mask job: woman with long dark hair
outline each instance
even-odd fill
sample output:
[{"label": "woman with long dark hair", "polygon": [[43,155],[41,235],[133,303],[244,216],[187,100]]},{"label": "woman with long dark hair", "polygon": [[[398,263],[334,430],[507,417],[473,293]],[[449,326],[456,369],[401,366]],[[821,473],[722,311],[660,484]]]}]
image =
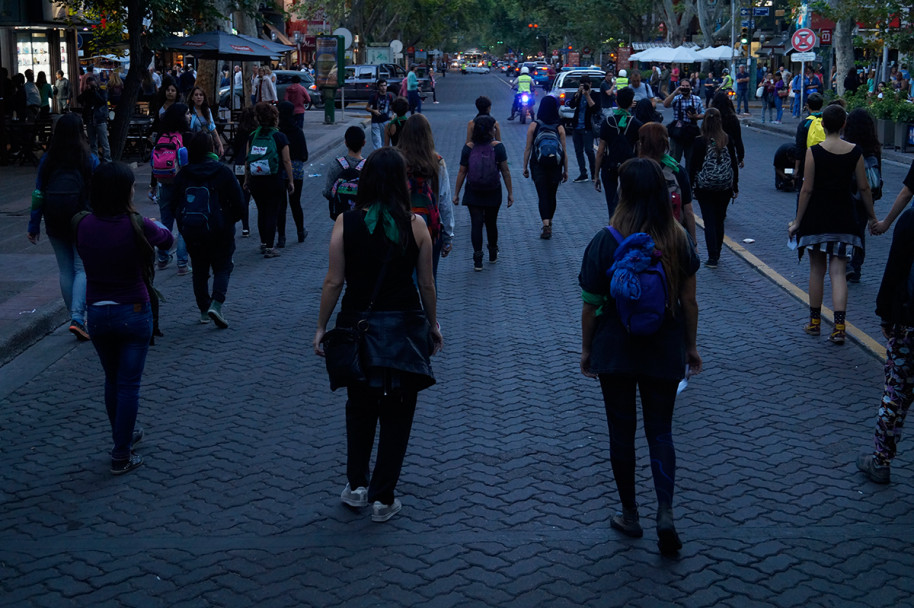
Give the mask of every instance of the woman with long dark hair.
[{"label": "woman with long dark hair", "polygon": [[854,249],[862,246],[861,230],[855,217],[855,204],[852,194],[854,179],[871,229],[876,225],[871,192],[865,170],[865,165],[860,146],[840,139],[840,133],[845,124],[847,115],[844,109],[838,105],[828,105],[822,113],[822,123],[826,136],[824,141],[806,150],[803,184],[800,193],[795,220],[789,223],[788,236],[797,238],[797,249],[800,259],[808,249],[810,264],[809,287],[810,322],[803,329],[808,335],[819,336],[821,329],[821,308],[824,295],[824,277],[828,271],[832,288],[832,302],[834,313],[834,328],[828,339],[835,344],[844,344],[846,337],[847,285],[846,278],[847,260],[853,257]]},{"label": "woman with long dark hair", "polygon": [[669,136],[666,128],[662,123],[648,122],[640,127],[638,153],[639,157],[652,159],[660,165],[670,194],[674,218],[685,227],[692,240],[693,244],[697,243],[696,234],[696,227],[692,204],[692,190],[688,175],[684,168],[670,156]]},{"label": "woman with long dark hair", "polygon": [[[161,121],[168,109],[174,104],[178,102],[178,89],[176,83],[171,77],[166,75],[163,80],[163,84],[159,89],[150,112],[153,117],[152,132],[150,139],[151,144],[154,146],[159,136],[162,132],[162,126]],[[157,182],[155,175],[151,175],[148,198],[156,202],[158,193]]]},{"label": "woman with long dark hair", "polygon": [[67,113],[58,120],[47,153],[40,159],[35,189],[43,194],[33,201],[28,228],[28,241],[37,245],[40,235],[40,221],[44,218],[46,231],[57,260],[61,292],[71,319],[69,330],[80,340],[89,340],[89,335],[86,328],[86,276],[82,261],[77,251],[70,222],[75,213],[88,208],[89,190],[92,174],[99,164],[99,159],[90,150],[83,126],[82,119],[78,113]]},{"label": "woman with long dark hair", "polygon": [[[473,248],[474,271],[483,270],[482,232],[484,226],[486,231],[490,263],[495,263],[499,255],[497,217],[502,201],[501,179],[504,181],[507,191],[507,206],[511,207],[514,202],[511,176],[507,160],[507,153],[503,143],[495,139],[495,119],[490,116],[479,116],[475,121],[472,141],[464,145],[452,201],[454,205],[459,205],[459,195],[465,180],[467,185],[463,203],[468,207],[471,218],[471,240]],[[481,151],[476,152],[480,161],[476,164],[479,168],[478,174],[470,173],[469,166],[475,147],[491,146],[493,150],[490,156]],[[487,163],[486,158],[492,158]]]},{"label": "woman with long dark hair", "polygon": [[690,174],[690,182],[695,196],[698,200],[705,226],[705,238],[708,255],[705,265],[710,268],[716,268],[720,258],[724,236],[724,225],[729,202],[738,196],[738,185],[739,167],[736,148],[732,138],[724,131],[720,112],[712,107],[706,112],[701,129],[701,136],[694,142]]},{"label": "woman with long dark hair", "polygon": [[[557,98],[546,96],[540,101],[536,120],[531,122],[527,132],[523,166],[523,177],[528,178],[532,177],[537,193],[539,211],[542,223],[540,239],[550,239],[552,235],[552,224],[557,204],[557,190],[560,183],[568,182],[568,157],[566,143],[566,135],[559,112]],[[535,153],[534,146],[537,136],[542,129],[552,132],[561,144],[562,158],[539,159]]]},{"label": "woman with long dark hair", "polygon": [[[360,175],[357,208],[338,215],[330,239],[329,268],[323,284],[319,316],[313,345],[316,355],[324,356],[322,341],[330,318],[345,284],[346,289],[336,323],[337,327],[353,327],[369,313],[362,354],[367,381],[349,384],[346,408],[347,451],[347,484],[341,495],[341,502],[356,509],[372,505],[372,521],[385,522],[402,509],[394,493],[406,451],[419,391],[435,383],[428,358],[442,348],[443,339],[437,326],[435,286],[432,271],[432,242],[426,224],[409,210],[406,163],[400,151],[386,146],[370,154]],[[374,472],[368,473],[376,429],[380,421],[380,436]],[[418,289],[412,278],[417,275]]]},{"label": "woman with long dark hair", "polygon": [[133,207],[134,173],[129,167],[121,163],[106,163],[96,170],[94,180],[102,186],[91,189],[92,213],[79,222],[76,232],[77,249],[85,264],[87,280],[88,326],[105,375],[104,398],[114,445],[111,454],[111,474],[124,474],[141,465],[144,459],[132,450],[143,437],[143,429],[136,427],[141,379],[153,329],[153,322],[146,277],[151,271],[153,245],[167,250],[173,242],[172,233],[139,215]]},{"label": "woman with long dark hair", "polygon": [[[875,121],[869,111],[863,108],[858,108],[848,114],[844,130],[844,141],[859,145],[865,163],[874,163],[881,176],[881,145],[878,139]],[[863,201],[854,183],[853,192],[855,203],[855,212],[861,241],[860,246],[855,248],[852,256],[848,263],[846,277],[848,282],[859,283],[861,275],[861,271],[865,256],[865,238],[867,218]],[[881,192],[872,192],[874,202],[881,197]]]},{"label": "woman with long dark hair", "polygon": [[[659,165],[651,159],[638,158],[626,161],[619,169],[620,198],[609,225],[618,235],[607,229],[601,229],[586,248],[579,278],[583,298],[581,372],[589,378],[599,378],[609,427],[611,463],[623,510],[611,519],[612,527],[631,537],[643,536],[636,499],[635,476],[636,389],[640,394],[645,432],[649,446],[654,485],[658,501],[657,520],[658,547],[663,555],[675,555],[682,545],[675,528],[672,506],[673,502],[676,456],[672,438],[672,417],[678,385],[688,364],[692,374],[701,372],[702,361],[696,346],[698,311],[695,274],[700,265],[683,227],[673,218],[666,185]],[[667,296],[662,324],[654,334],[633,336],[623,324],[612,295],[614,255],[620,244],[637,233],[646,233],[647,239],[640,237],[647,247],[660,252],[665,275]]]},{"label": "woman with long dark hair", "polygon": [[413,213],[421,217],[427,224],[433,243],[433,275],[437,278],[438,259],[451,251],[454,225],[453,207],[450,197],[449,177],[445,161],[436,151],[431,126],[423,114],[416,114],[407,119],[402,128],[397,146],[406,161],[410,195],[410,208]]},{"label": "woman with long dark hair", "polygon": [[743,168],[745,152],[741,134],[741,126],[732,102],[726,91],[720,91],[713,96],[711,107],[716,109],[720,112],[722,128],[732,142],[735,150],[739,168]]},{"label": "woman with long dark hair", "polygon": [[[189,131],[189,109],[184,103],[175,103],[170,105],[162,115],[160,122],[161,133],[158,137],[179,136],[184,145],[189,142],[192,135]],[[172,211],[175,192],[172,181],[175,177],[159,177],[157,202],[160,210],[160,219],[163,225],[170,231],[174,229],[175,218]],[[177,263],[177,274],[183,276],[190,273],[189,258],[185,242],[182,236],[178,232],[176,253]],[[157,268],[162,271],[167,267],[173,255],[167,250],[159,249],[157,253]]]},{"label": "woman with long dark hair", "polygon": [[189,108],[191,113],[190,125],[189,125],[191,133],[205,132],[211,136],[214,145],[213,147],[220,157],[224,155],[224,148],[222,140],[216,129],[216,127],[212,112],[204,91],[201,87],[194,86],[188,94],[186,100],[186,104]]},{"label": "woman with long dark hair", "polygon": [[277,247],[284,248],[286,243],[286,209],[290,207],[297,232],[297,242],[303,243],[308,233],[304,226],[301,202],[304,174],[304,164],[308,159],[308,152],[306,139],[301,127],[296,123],[295,106],[291,102],[283,101],[278,104],[279,120],[279,131],[285,135],[289,143],[289,152],[292,169],[293,190],[287,196],[281,198],[277,215]]}]

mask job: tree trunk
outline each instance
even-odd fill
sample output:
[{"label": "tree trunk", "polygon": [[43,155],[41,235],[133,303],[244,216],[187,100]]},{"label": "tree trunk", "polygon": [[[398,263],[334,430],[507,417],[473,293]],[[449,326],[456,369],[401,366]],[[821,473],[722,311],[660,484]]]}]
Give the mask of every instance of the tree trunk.
[{"label": "tree trunk", "polygon": [[[239,10],[234,13],[235,22],[238,33],[255,37],[260,37],[256,23],[253,18],[245,12]],[[241,99],[241,107],[248,106],[252,91],[252,79],[254,72],[254,68],[259,65],[257,62],[247,62],[242,64],[242,75],[243,91]],[[234,109],[234,100],[232,100],[231,108]],[[235,78],[233,73],[230,78]]]},{"label": "tree trunk", "polygon": [[152,51],[148,48],[143,31],[144,3],[140,0],[125,0],[125,7],[127,11],[127,27],[129,43],[130,65],[124,84],[124,88],[120,102],[116,109],[109,139],[112,159],[120,160],[125,146],[130,122],[139,94],[143,72],[149,64],[152,58]]},{"label": "tree trunk", "polygon": [[854,64],[854,55],[853,38],[852,34],[854,26],[854,20],[850,17],[837,20],[834,32],[833,41],[836,59],[836,83],[838,95],[843,96],[845,92],[844,87],[844,77],[848,74],[849,70]]}]

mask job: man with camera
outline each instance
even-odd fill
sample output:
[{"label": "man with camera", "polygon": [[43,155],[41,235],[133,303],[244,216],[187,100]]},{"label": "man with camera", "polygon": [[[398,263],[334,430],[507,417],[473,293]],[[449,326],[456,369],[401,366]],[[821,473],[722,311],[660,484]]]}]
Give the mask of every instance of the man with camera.
[{"label": "man with camera", "polygon": [[[593,124],[594,116],[602,120],[600,105],[592,89],[590,75],[581,75],[579,88],[567,105],[574,109],[571,125],[573,141],[580,172],[579,176],[572,181],[579,183],[589,181],[587,168],[589,165],[591,178],[595,178],[595,157],[593,148],[594,138],[594,131]],[[585,153],[589,164],[585,165]]]},{"label": "man with camera", "polygon": [[700,133],[698,121],[704,118],[704,108],[699,96],[692,94],[691,84],[687,79],[663,101],[664,107],[673,107],[673,121],[667,125],[670,141],[670,154],[678,163],[684,153],[688,169],[691,162],[692,144]]}]

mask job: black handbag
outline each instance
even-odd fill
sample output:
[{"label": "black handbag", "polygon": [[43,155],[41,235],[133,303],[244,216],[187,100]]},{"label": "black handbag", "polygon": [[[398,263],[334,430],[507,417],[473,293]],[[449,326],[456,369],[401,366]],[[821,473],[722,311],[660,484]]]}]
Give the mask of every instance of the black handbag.
[{"label": "black handbag", "polygon": [[368,307],[358,322],[353,327],[337,327],[326,332],[320,341],[323,346],[326,365],[332,392],[338,388],[366,382],[367,378],[362,361],[362,346],[364,335],[368,329],[368,319],[373,308],[386,272],[392,250],[391,246],[375,285]]}]

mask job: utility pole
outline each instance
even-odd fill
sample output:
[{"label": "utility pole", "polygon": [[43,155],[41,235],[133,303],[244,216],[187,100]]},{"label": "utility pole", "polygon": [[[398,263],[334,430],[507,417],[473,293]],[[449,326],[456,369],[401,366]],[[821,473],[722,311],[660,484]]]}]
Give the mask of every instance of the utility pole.
[{"label": "utility pole", "polygon": [[733,56],[733,51],[735,47],[736,39],[736,28],[737,8],[738,0],[731,0],[731,55],[730,70],[731,78],[735,72],[735,59]]}]

